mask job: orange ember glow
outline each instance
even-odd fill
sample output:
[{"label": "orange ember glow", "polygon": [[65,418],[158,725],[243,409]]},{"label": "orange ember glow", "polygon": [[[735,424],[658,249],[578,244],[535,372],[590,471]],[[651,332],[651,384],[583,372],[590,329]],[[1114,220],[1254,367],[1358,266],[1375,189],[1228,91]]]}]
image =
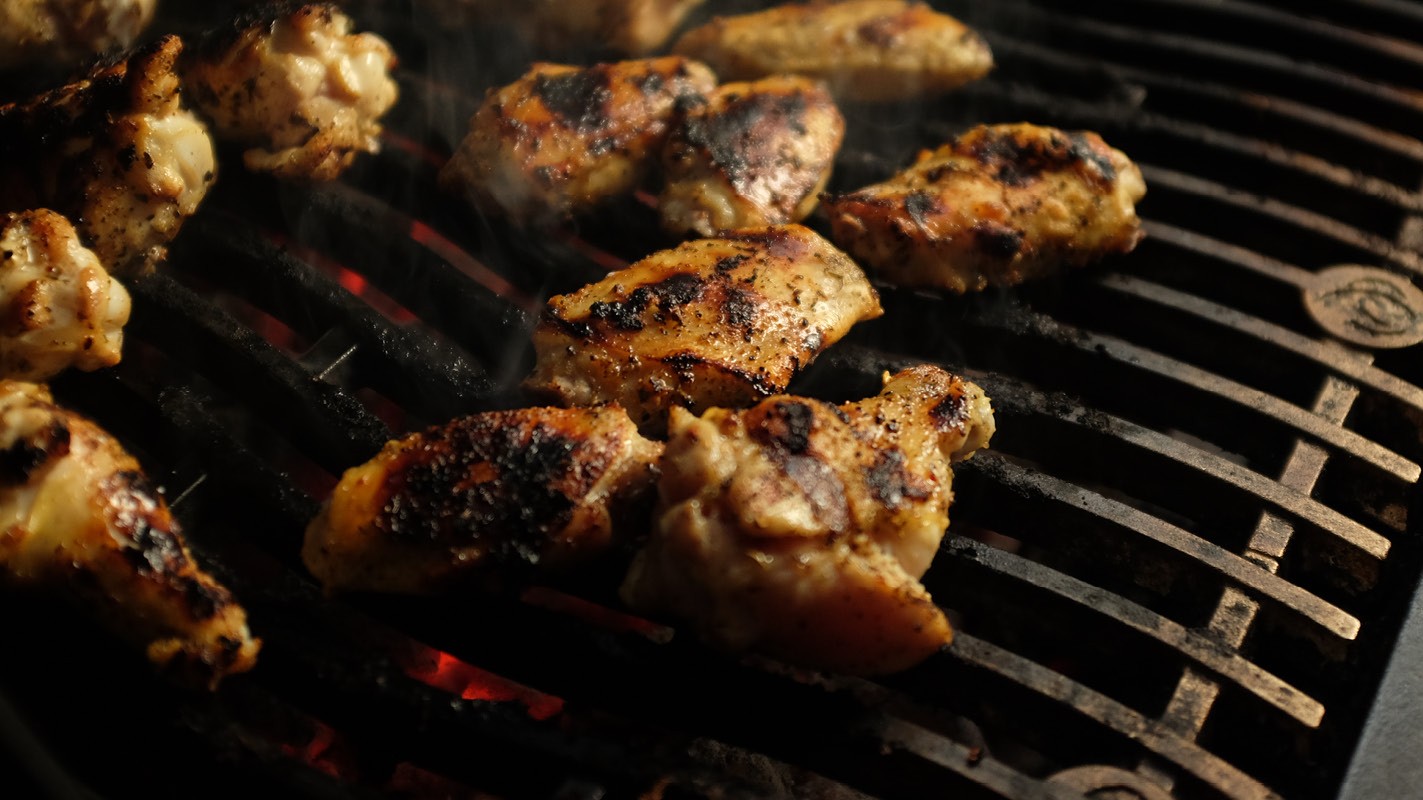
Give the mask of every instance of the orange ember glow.
[{"label": "orange ember glow", "polygon": [[492,270],[458,245],[421,221],[412,219],[409,231],[410,238],[432,252],[497,295],[526,308],[533,308],[534,302],[501,276]]},{"label": "orange ember glow", "polygon": [[407,324],[417,319],[416,315],[397,301],[374,286],[363,276],[317,250],[304,246],[281,234],[273,231],[266,231],[266,236],[274,243],[286,250],[294,257],[314,267],[331,276],[345,289],[364,300],[373,308],[396,324]]},{"label": "orange ember glow", "polygon": [[414,679],[432,687],[458,696],[464,699],[499,703],[518,702],[525,706],[530,717],[540,721],[549,719],[561,713],[565,702],[560,698],[546,694],[485,671],[460,660],[453,655],[426,647],[423,652],[416,654],[405,667],[407,674]]},{"label": "orange ember glow", "polygon": [[630,264],[627,260],[604,250],[573,233],[569,231],[560,231],[560,238],[573,249],[608,272],[614,272],[625,268]]},{"label": "orange ember glow", "polygon": [[618,633],[635,633],[661,645],[671,641],[674,631],[670,627],[605,607],[549,588],[536,586],[526,589],[520,597],[524,603],[578,619],[593,626]]},{"label": "orange ember glow", "polygon": [[313,730],[312,739],[300,745],[282,744],[281,749],[284,754],[328,775],[339,778],[347,771],[341,763],[342,759],[338,755],[340,748],[335,730],[326,724],[316,720],[310,720]]}]

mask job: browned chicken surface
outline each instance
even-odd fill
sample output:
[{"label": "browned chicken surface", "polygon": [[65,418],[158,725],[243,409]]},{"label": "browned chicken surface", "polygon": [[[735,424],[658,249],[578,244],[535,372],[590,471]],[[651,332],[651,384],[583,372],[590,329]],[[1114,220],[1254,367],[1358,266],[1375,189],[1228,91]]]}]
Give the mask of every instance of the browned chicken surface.
[{"label": "browned chicken surface", "polygon": [[905,286],[942,288],[959,293],[1015,284],[1049,273],[1063,266],[1082,266],[1108,254],[1130,252],[1143,235],[1134,204],[1146,194],[1140,170],[1124,155],[1092,132],[1068,132],[1026,124],[979,126],[937,150],[923,152],[916,164],[885,182],[821,201],[837,243],[889,282]]},{"label": "browned chicken surface", "polygon": [[656,159],[680,107],[696,102],[715,87],[715,77],[704,65],[681,58],[671,57],[595,65],[587,68],[539,63],[516,82],[490,93],[470,122],[470,131],[439,176],[444,187],[463,194],[481,211],[499,211],[525,223],[545,223],[587,210],[612,197],[628,194],[637,188]]},{"label": "browned chicken surface", "polygon": [[370,462],[347,471],[318,517],[308,526],[303,553],[306,565],[327,589],[424,593],[446,589],[459,582],[504,583],[522,571],[556,575],[608,554],[633,527],[621,519],[650,494],[662,445],[642,438],[621,407],[606,406],[590,409],[527,409],[477,414],[392,442]]},{"label": "browned chicken surface", "polygon": [[621,591],[626,603],[642,612],[684,620],[712,645],[734,651],[753,649],[807,667],[858,674],[883,674],[912,666],[950,642],[953,631],[919,580],[935,555],[948,523],[953,462],[965,459],[987,444],[995,428],[989,401],[979,387],[934,367],[922,366],[888,377],[879,396],[839,406],[792,396],[772,397],[743,412],[715,408],[698,417],[675,409],[662,468],[653,534],[631,568]]},{"label": "browned chicken surface", "polygon": [[149,660],[181,680],[215,686],[224,676],[252,669],[261,643],[249,634],[245,613],[228,591],[196,564],[161,493],[148,483],[136,461],[111,436],[87,419],[55,405],[45,386],[0,380],[0,578],[13,585],[47,589],[67,595],[95,615],[119,635],[146,649]]},{"label": "browned chicken surface", "polygon": [[0,71],[35,65],[71,66],[95,54],[130,46],[152,20],[157,0],[0,0]]},{"label": "browned chicken surface", "polygon": [[794,73],[826,80],[838,98],[859,101],[895,101],[948,91],[985,76],[993,66],[992,54],[982,37],[952,17],[935,12],[923,3],[900,0],[846,0],[839,2],[818,1],[789,3],[760,12],[718,18],[681,36],[672,48],[675,53],[704,61],[724,79],[752,79],[774,74]]},{"label": "browned chicken surface", "polygon": [[130,314],[130,298],[126,290],[106,272],[93,253],[82,246],[72,225],[62,216],[46,209],[0,217],[0,319],[0,377],[28,380],[44,380],[71,366],[88,371],[117,364],[121,358],[124,326]]},{"label": "browned chicken surface", "polygon": [[854,262],[812,231],[797,224],[732,232],[718,238],[698,240],[652,255],[577,292],[551,299],[533,336],[538,362],[525,387],[551,395],[563,404],[586,405],[615,401],[626,407],[642,429],[654,435],[665,429],[667,411],[675,406],[699,411],[714,406],[742,406],[784,390],[793,376],[861,320],[882,314],[877,294]]},{"label": "browned chicken surface", "polygon": [[210,37],[184,60],[184,79],[190,97],[212,123],[216,137],[252,147],[243,154],[247,168],[290,178],[333,180],[361,153],[379,152],[380,118],[395,104],[399,91],[389,72],[396,62],[389,44],[373,33],[352,33],[352,20],[332,4],[292,5],[288,4],[263,7]]},{"label": "browned chicken surface", "polygon": [[776,76],[758,81],[724,84],[709,96],[706,104],[691,110],[670,137],[662,155],[666,182],[658,206],[665,229],[678,234],[690,231],[707,237],[724,230],[798,222],[810,214],[830,177],[834,159],[844,136],[844,120],[823,83],[796,76]]},{"label": "browned chicken surface", "polygon": [[216,170],[212,143],[203,124],[181,104],[179,80],[174,67],[183,47],[179,39],[169,35],[139,50],[124,61],[94,70],[86,79],[67,85],[27,102],[0,106],[0,211],[52,208],[73,221],[83,240],[110,272],[121,277],[147,272],[166,255],[166,247],[205,195]]},{"label": "browned chicken surface", "polygon": [[625,56],[642,56],[650,54],[662,47],[690,13],[703,4],[705,0],[519,0],[416,0],[418,4],[451,25],[480,25],[498,21],[510,25],[524,38],[546,53],[606,51]]}]

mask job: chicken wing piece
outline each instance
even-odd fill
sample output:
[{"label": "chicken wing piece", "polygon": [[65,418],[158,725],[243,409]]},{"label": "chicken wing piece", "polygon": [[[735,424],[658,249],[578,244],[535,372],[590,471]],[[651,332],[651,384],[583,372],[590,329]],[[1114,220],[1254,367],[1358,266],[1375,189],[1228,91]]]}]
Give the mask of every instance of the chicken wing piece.
[{"label": "chicken wing piece", "polygon": [[56,406],[45,386],[14,381],[0,381],[0,579],[16,585],[49,588],[68,593],[124,638],[146,648],[149,660],[182,680],[215,686],[224,676],[252,669],[261,643],[248,632],[245,612],[220,584],[196,565],[160,492],[149,484],[136,461],[111,436],[87,419]]},{"label": "chicken wing piece", "polygon": [[1063,131],[1021,123],[978,127],[935,151],[921,153],[916,164],[886,182],[822,200],[836,242],[886,280],[904,286],[941,288],[960,293],[1016,284],[1052,272],[1062,265],[1081,266],[1109,254],[1130,252],[1143,235],[1134,204],[1146,194],[1141,172],[1123,153],[1106,145],[1096,133]]},{"label": "chicken wing piece", "polygon": [[25,380],[43,380],[71,366],[88,371],[117,364],[121,358],[124,326],[130,314],[130,298],[126,290],[106,272],[93,253],[80,244],[75,230],[65,217],[47,210],[5,215],[0,234],[0,334],[0,376]]},{"label": "chicken wing piece", "polygon": [[985,76],[993,66],[992,54],[983,38],[954,18],[936,12],[923,3],[903,0],[814,0],[802,3],[789,3],[756,13],[718,18],[682,35],[674,45],[672,52],[705,62],[724,79],[748,80],[779,73],[793,73],[826,80],[837,97],[857,101],[897,101],[948,91]]},{"label": "chicken wing piece", "polygon": [[706,237],[724,230],[798,222],[810,214],[828,180],[844,134],[844,120],[823,83],[796,76],[777,76],[754,82],[724,84],[709,96],[707,104],[690,111],[671,135],[662,155],[666,184],[659,199],[663,226],[675,235],[691,231]]},{"label": "chicken wing piece", "polygon": [[470,131],[440,175],[442,186],[462,193],[482,211],[501,210],[518,222],[548,223],[587,210],[612,197],[630,193],[640,184],[664,143],[679,109],[699,100],[715,88],[716,78],[704,65],[676,57],[599,64],[588,68],[538,63],[518,81],[490,93],[471,120]]},{"label": "chicken wing piece", "polygon": [[72,66],[93,55],[130,46],[152,20],[157,0],[0,0],[0,71],[35,65]]},{"label": "chicken wing piece", "polygon": [[720,238],[698,240],[655,254],[574,293],[551,298],[533,337],[538,365],[524,386],[550,395],[563,404],[590,405],[613,400],[623,405],[649,436],[665,431],[667,410],[678,406],[698,412],[712,406],[742,406],[784,390],[793,376],[861,320],[882,314],[877,294],[854,262],[812,231],[797,224],[732,232]]},{"label": "chicken wing piece", "polygon": [[880,396],[838,407],[806,398],[778,395],[742,412],[713,408],[698,418],[678,408],[673,411],[652,536],[635,560],[621,589],[625,602],[641,612],[686,620],[708,643],[729,650],[754,649],[802,666],[858,674],[883,674],[912,666],[951,641],[951,625],[918,580],[926,571],[945,532],[952,495],[950,462],[965,459],[987,444],[995,428],[989,400],[978,386],[926,365],[888,377]]},{"label": "chicken wing piece", "polygon": [[613,405],[590,409],[539,408],[477,414],[390,443],[371,461],[347,471],[318,517],[308,526],[303,552],[306,565],[327,589],[429,593],[469,580],[496,585],[534,568],[545,574],[565,572],[613,551],[625,526],[618,521],[650,496],[661,445],[642,438],[622,408]]},{"label": "chicken wing piece", "polygon": [[427,8],[442,20],[454,25],[470,25],[497,19],[511,23],[520,34],[544,52],[607,51],[625,56],[644,56],[662,47],[690,13],[707,0],[581,0],[575,3],[564,0],[418,0],[417,4]]},{"label": "chicken wing piece", "polygon": [[357,154],[379,152],[380,118],[395,104],[399,90],[388,72],[396,63],[390,45],[373,33],[351,33],[352,20],[332,4],[282,4],[266,6],[246,15],[225,30],[213,34],[184,60],[185,86],[194,102],[213,124],[216,137],[252,147],[243,154],[247,168],[289,178],[334,180],[353,162]]},{"label": "chicken wing piece", "polygon": [[166,255],[166,246],[177,234],[184,220],[193,214],[214,179],[215,161],[212,143],[203,124],[181,105],[178,74],[173,69],[183,47],[178,37],[167,36],[139,50],[124,61],[92,71],[87,78],[23,103],[0,106],[0,212],[50,207],[74,221],[83,241],[112,273],[123,278],[147,272]]}]

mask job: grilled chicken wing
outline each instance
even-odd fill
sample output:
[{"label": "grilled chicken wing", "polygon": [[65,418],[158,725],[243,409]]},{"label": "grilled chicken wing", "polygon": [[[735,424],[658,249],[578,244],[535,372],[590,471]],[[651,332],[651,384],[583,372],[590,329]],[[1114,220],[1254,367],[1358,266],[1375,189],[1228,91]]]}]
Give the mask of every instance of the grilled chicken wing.
[{"label": "grilled chicken wing", "polygon": [[93,71],[86,79],[60,88],[25,103],[0,106],[0,210],[19,211],[47,206],[74,220],[83,240],[113,274],[124,277],[149,271],[166,253],[166,244],[177,234],[185,218],[193,214],[215,176],[213,145],[203,124],[180,104],[179,78],[173,68],[182,50],[181,41],[171,35],[141,49],[125,61]]},{"label": "grilled chicken wing", "polygon": [[664,227],[677,234],[692,231],[707,237],[723,230],[797,222],[810,214],[827,182],[844,133],[844,120],[823,83],[795,76],[777,76],[754,82],[725,84],[711,94],[706,104],[690,111],[669,138],[662,157],[667,182],[659,200]]},{"label": "grilled chicken wing", "polygon": [[907,286],[944,288],[959,293],[1021,283],[1066,265],[1081,266],[1107,254],[1130,252],[1143,235],[1134,205],[1146,192],[1140,171],[1126,156],[1089,131],[1072,133],[1026,124],[980,126],[935,151],[922,153],[916,164],[888,181],[844,195],[822,198],[835,241],[890,282]]},{"label": "grilled chicken wing", "polygon": [[153,19],[156,0],[0,0],[0,71],[38,64],[71,65],[97,53],[129,47]]},{"label": "grilled chicken wing", "polygon": [[690,13],[706,0],[580,0],[574,3],[563,0],[419,0],[418,4],[426,7],[445,21],[458,25],[478,24],[493,19],[509,22],[523,37],[547,52],[588,51],[607,51],[626,56],[643,56],[661,48]]},{"label": "grilled chicken wing", "polygon": [[387,42],[372,33],[351,33],[352,21],[333,4],[269,6],[242,18],[230,28],[213,35],[184,62],[185,85],[195,103],[213,124],[216,137],[252,147],[243,154],[247,168],[281,176],[317,180],[335,180],[354,160],[357,154],[379,152],[380,118],[394,105],[399,91],[389,72],[396,60]]},{"label": "grilled chicken wing", "polygon": [[679,106],[698,100],[715,87],[715,77],[705,66],[678,57],[600,64],[586,68],[541,63],[517,81],[490,94],[470,121],[470,132],[440,175],[443,186],[463,193],[482,210],[500,209],[516,220],[533,223],[548,222],[589,209],[608,198],[632,192],[640,183],[664,142]]},{"label": "grilled chicken wing", "polygon": [[144,647],[151,661],[180,678],[213,686],[223,677],[252,668],[261,643],[249,634],[244,611],[226,589],[196,565],[161,494],[148,484],[137,462],[111,437],[92,422],[55,405],[43,385],[0,380],[0,564],[0,577],[15,585],[53,588],[68,592],[123,637]]},{"label": "grilled chicken wing", "polygon": [[911,666],[951,641],[952,628],[918,580],[926,571],[945,532],[952,495],[950,462],[965,459],[987,444],[995,428],[989,401],[978,386],[926,365],[890,377],[878,397],[838,406],[791,396],[772,397],[745,411],[713,409],[698,418],[676,408],[664,457],[653,536],[633,564],[622,588],[623,599],[636,610],[686,619],[710,643],[731,650],[751,648],[809,667],[860,674],[888,673]]},{"label": "grilled chicken wing", "polygon": [[572,294],[552,298],[533,337],[539,363],[525,387],[552,395],[563,404],[584,405],[615,401],[625,406],[644,431],[655,434],[665,429],[667,410],[678,406],[699,411],[715,405],[740,406],[784,390],[793,376],[859,321],[882,314],[877,295],[858,266],[815,233],[797,224],[727,233],[723,238],[697,240],[653,255]]},{"label": "grilled chicken wing", "polygon": [[0,376],[29,380],[43,380],[71,366],[90,371],[120,362],[123,338],[122,329],[130,314],[130,297],[124,288],[107,273],[92,252],[80,245],[77,233],[64,217],[47,209],[5,216],[0,238],[0,354]]},{"label": "grilled chicken wing", "polygon": [[815,0],[803,3],[790,3],[764,11],[734,17],[720,17],[681,36],[672,49],[675,53],[704,61],[724,79],[752,79],[778,73],[794,73],[826,80],[838,98],[860,101],[894,101],[948,91],[985,76],[993,66],[992,54],[982,37],[953,18],[933,11],[925,3],[902,0]]},{"label": "grilled chicken wing", "polygon": [[528,409],[472,415],[389,444],[374,460],[347,471],[319,516],[308,526],[303,553],[307,566],[328,590],[366,590],[421,593],[444,589],[461,580],[503,581],[518,566],[554,573],[587,563],[610,551],[620,530],[615,522],[651,490],[661,445],[642,438],[624,411],[615,405],[590,409]]}]

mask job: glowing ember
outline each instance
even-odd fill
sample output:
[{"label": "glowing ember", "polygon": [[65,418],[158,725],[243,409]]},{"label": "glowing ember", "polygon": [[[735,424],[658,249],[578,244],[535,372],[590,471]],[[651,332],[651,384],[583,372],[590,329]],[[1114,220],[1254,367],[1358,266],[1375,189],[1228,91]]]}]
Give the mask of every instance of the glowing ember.
[{"label": "glowing ember", "polygon": [[621,633],[634,633],[660,644],[666,644],[673,638],[674,629],[645,619],[608,608],[549,588],[535,586],[525,590],[520,599],[529,605],[545,609],[574,618],[603,629]]},{"label": "glowing ember", "polygon": [[525,706],[530,717],[540,721],[549,719],[562,712],[564,701],[560,698],[546,694],[485,671],[460,660],[453,655],[430,648],[424,648],[422,652],[415,654],[404,667],[410,677],[432,687],[458,696],[464,699],[491,702],[519,702]]},{"label": "glowing ember", "polygon": [[417,316],[398,302],[371,284],[365,277],[317,250],[306,247],[274,231],[266,231],[266,236],[274,243],[286,250],[293,256],[331,276],[344,288],[364,300],[373,308],[396,324],[406,324],[416,320]]},{"label": "glowing ember", "polygon": [[526,308],[533,308],[534,302],[501,276],[449,239],[419,220],[411,220],[409,234],[412,239],[497,295]]},{"label": "glowing ember", "polygon": [[406,762],[402,762],[395,767],[386,791],[392,795],[415,798],[441,798],[445,800],[498,800],[494,796],[477,791],[454,781]]},{"label": "glowing ember", "polygon": [[612,272],[626,268],[630,264],[627,260],[606,251],[589,242],[570,231],[562,231],[559,236],[567,244],[579,253],[607,271]]},{"label": "glowing ember", "polygon": [[336,731],[324,723],[314,719],[309,721],[313,730],[311,739],[301,744],[283,744],[279,747],[284,754],[310,767],[333,777],[340,778],[349,772],[349,759],[342,756],[342,751]]}]

